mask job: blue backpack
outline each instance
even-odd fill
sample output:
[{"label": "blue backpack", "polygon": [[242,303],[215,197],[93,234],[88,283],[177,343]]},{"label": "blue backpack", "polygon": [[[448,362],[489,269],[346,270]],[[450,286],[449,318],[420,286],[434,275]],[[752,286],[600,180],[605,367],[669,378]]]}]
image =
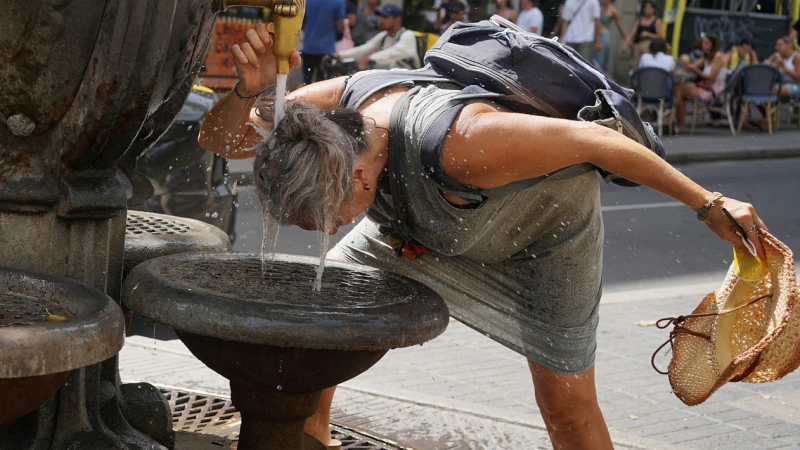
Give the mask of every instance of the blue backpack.
[{"label": "blue backpack", "polygon": [[[348,85],[340,104],[356,107],[364,100],[381,89],[411,81],[418,85],[441,82],[454,82],[464,88],[457,98],[465,100],[479,98],[491,99],[514,112],[593,122],[615,129],[664,158],[664,147],[650,125],[642,121],[630,99],[632,92],[620,86],[595,68],[572,49],[550,39],[528,33],[500,16],[474,23],[454,23],[425,55],[425,68],[414,71],[389,71]],[[441,162],[441,145],[453,121],[467,103],[463,102],[448,109],[430,127],[420,148],[420,159],[430,178],[443,191],[476,203],[491,198],[528,188],[550,177],[567,178],[593,169],[584,164],[562,169],[554,173],[492,189],[483,189],[460,184],[443,173]],[[395,209],[392,227],[410,241],[408,199],[405,187],[406,160],[404,122],[410,98],[418,91],[419,87],[409,91],[395,106],[390,119],[389,146],[390,192]],[[606,180],[623,186],[639,185],[597,168]]]},{"label": "blue backpack", "polygon": [[[615,129],[664,158],[665,152],[663,145],[650,124],[642,121],[631,100],[632,91],[622,87],[595,68],[574,50],[551,39],[525,32],[514,24],[499,16],[494,16],[490,19],[474,23],[456,23],[448,29],[426,54],[425,61],[435,73],[465,86],[475,86],[486,92],[488,97],[514,112],[593,122]],[[634,183],[598,169],[606,180],[622,186],[639,186]],[[528,181],[528,186],[546,178]]]}]

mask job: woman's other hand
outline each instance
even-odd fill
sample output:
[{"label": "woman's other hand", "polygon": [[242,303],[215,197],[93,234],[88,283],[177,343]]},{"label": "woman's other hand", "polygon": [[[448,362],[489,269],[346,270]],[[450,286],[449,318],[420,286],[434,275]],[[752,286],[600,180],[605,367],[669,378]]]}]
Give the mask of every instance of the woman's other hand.
[{"label": "woman's other hand", "polygon": [[750,252],[743,243],[741,237],[736,233],[736,229],[721,209],[726,209],[730,214],[741,226],[747,234],[747,237],[754,246],[760,259],[765,260],[766,256],[759,236],[753,226],[762,230],[768,231],[766,226],[757,215],[752,205],[729,198],[723,197],[716,204],[714,208],[712,208],[707,217],[705,223],[712,231],[723,239],[731,243],[746,253]]},{"label": "woman's other hand", "polygon": [[[255,28],[247,31],[245,42],[233,45],[231,50],[236,68],[240,81],[237,89],[239,94],[246,97],[254,95],[264,91],[270,86],[276,83],[277,77],[277,62],[273,48],[273,38],[263,23],[258,23]],[[290,66],[294,67],[300,65],[300,56],[298,52],[294,52],[290,59]]]}]

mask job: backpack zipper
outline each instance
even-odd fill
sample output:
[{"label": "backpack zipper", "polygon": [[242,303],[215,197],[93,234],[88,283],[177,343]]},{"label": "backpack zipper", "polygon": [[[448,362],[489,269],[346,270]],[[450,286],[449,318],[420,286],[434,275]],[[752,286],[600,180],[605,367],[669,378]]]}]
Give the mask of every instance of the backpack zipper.
[{"label": "backpack zipper", "polygon": [[527,103],[554,118],[564,118],[561,114],[548,104],[544,103],[529,90],[515,81],[499,72],[479,66],[466,59],[459,56],[450,54],[440,50],[432,49],[427,52],[427,57],[434,56],[466,67],[471,70],[485,74],[503,83],[517,96],[525,100]]}]

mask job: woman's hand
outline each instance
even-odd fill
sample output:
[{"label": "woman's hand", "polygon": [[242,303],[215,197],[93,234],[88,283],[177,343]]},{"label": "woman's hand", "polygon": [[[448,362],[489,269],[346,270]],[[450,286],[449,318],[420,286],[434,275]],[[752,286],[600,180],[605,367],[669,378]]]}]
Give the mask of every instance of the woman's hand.
[{"label": "woman's hand", "polygon": [[[238,75],[240,79],[237,91],[242,96],[248,97],[262,92],[277,81],[277,62],[273,48],[273,38],[263,23],[258,23],[255,28],[246,31],[246,39],[244,43],[233,45],[231,50]],[[290,66],[294,67],[300,65],[300,56],[298,52],[294,52],[290,59]]]},{"label": "woman's hand", "polygon": [[716,204],[714,208],[712,208],[707,217],[705,223],[712,231],[724,240],[728,241],[749,255],[749,251],[742,242],[741,237],[736,233],[736,229],[721,209],[725,208],[747,233],[747,237],[754,246],[760,259],[765,260],[766,256],[759,236],[755,229],[757,228],[767,232],[768,230],[766,226],[757,215],[752,205],[729,198],[723,197]]}]

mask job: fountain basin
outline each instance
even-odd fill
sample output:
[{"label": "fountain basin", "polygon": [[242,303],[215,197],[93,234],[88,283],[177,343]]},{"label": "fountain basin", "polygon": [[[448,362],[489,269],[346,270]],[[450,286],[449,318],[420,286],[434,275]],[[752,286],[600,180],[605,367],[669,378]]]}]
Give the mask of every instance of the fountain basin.
[{"label": "fountain basin", "polygon": [[211,368],[230,380],[233,404],[241,411],[243,420],[238,450],[261,449],[302,449],[302,428],[304,420],[316,411],[321,390],[353,378],[373,365],[390,349],[421,344],[434,338],[445,330],[450,316],[443,300],[430,289],[406,278],[363,266],[329,261],[324,274],[321,293],[312,291],[317,259],[287,255],[277,255],[263,266],[259,255],[243,253],[181,254],[152,259],[134,268],[124,282],[122,302],[132,310],[157,322],[172,326],[191,352]]},{"label": "fountain basin", "polygon": [[[8,305],[24,304],[28,311],[36,310],[35,303],[65,311],[66,321],[39,321],[20,312],[18,322],[6,320],[0,330],[0,424],[18,418],[34,410],[53,395],[64,383],[69,371],[104,361],[119,352],[124,342],[123,330],[124,324],[121,309],[104,293],[74,280],[42,274],[36,272],[0,266],[0,302]],[[2,312],[8,314],[12,309],[6,305]]]},{"label": "fountain basin", "polygon": [[123,272],[127,274],[138,264],[154,258],[178,253],[195,252],[229,252],[232,246],[229,236],[219,228],[197,220],[162,214],[140,211],[127,211],[126,225]]}]

